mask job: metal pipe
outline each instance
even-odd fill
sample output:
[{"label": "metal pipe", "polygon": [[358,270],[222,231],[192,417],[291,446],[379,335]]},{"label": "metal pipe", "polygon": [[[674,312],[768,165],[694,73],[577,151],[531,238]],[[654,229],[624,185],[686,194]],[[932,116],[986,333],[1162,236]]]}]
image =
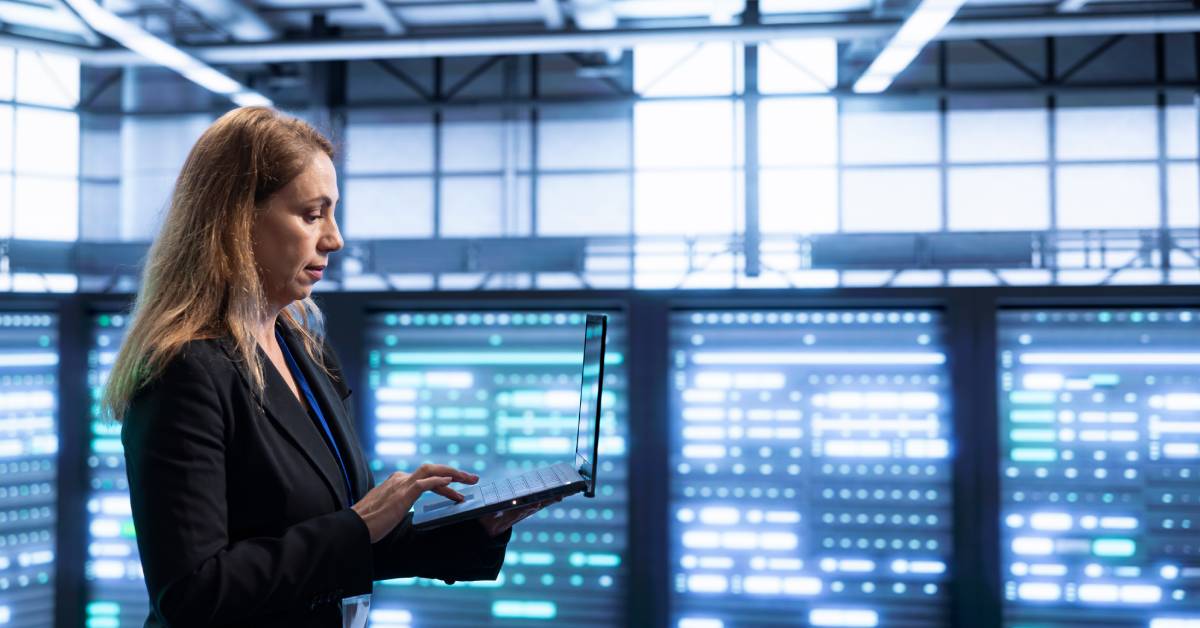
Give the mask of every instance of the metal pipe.
[{"label": "metal pipe", "polygon": [[[415,37],[351,40],[293,41],[272,43],[236,44],[193,47],[185,50],[203,61],[218,64],[245,64],[271,62],[532,54],[621,49],[649,43],[676,42],[727,42],[758,43],[781,39],[830,38],[842,41],[888,37],[900,26],[899,20],[831,23],[777,24],[585,31]],[[1200,31],[1200,10],[1161,14],[1096,14],[1052,15],[1024,18],[960,18],[947,25],[935,39],[959,40],[1167,33],[1190,33]],[[84,62],[101,66],[145,64],[146,60],[124,50],[93,50],[82,47],[70,47]],[[31,41],[22,38],[0,37],[0,45],[13,41]]]}]

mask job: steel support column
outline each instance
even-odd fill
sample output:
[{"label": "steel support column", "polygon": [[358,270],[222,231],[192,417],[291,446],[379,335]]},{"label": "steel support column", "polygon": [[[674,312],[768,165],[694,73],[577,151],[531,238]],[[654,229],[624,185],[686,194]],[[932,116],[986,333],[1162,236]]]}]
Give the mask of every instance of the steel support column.
[{"label": "steel support column", "polygon": [[[1169,175],[1168,160],[1167,114],[1169,105],[1166,94],[1159,93],[1156,98],[1157,136],[1157,168],[1159,183],[1159,231],[1158,240],[1160,260],[1161,283],[1169,283],[1173,245],[1169,230],[1170,224],[1169,208],[1170,203],[1168,179]],[[1155,72],[1158,79],[1164,79],[1166,74],[1166,52],[1165,37],[1161,34],[1155,36]]]},{"label": "steel support column", "polygon": [[[315,95],[308,109],[308,119],[337,146],[344,144],[347,122],[347,62],[343,61],[311,62],[309,69],[311,91]],[[313,17],[311,28],[313,37],[338,37],[338,28],[328,26],[324,14],[319,14]],[[335,280],[340,286],[344,279],[343,274],[344,256],[334,255],[328,261],[330,278]],[[345,151],[335,150],[332,161],[339,181],[345,181]],[[343,194],[339,200],[339,207],[347,207],[347,198]]]},{"label": "steel support column", "polygon": [[87,508],[89,480],[86,463],[90,428],[90,394],[87,378],[87,354],[86,347],[90,346],[90,323],[87,310],[81,301],[72,299],[56,304],[48,304],[46,308],[58,314],[58,346],[66,350],[59,351],[57,425],[59,444],[56,489],[55,562],[55,627],[72,628],[85,625],[87,599],[85,565],[87,558]]},{"label": "steel support column", "polygon": [[759,160],[759,130],[758,45],[746,45],[744,52],[744,134],[745,155],[744,160],[744,224],[743,251],[745,261],[744,276],[749,277],[758,277],[761,272],[761,263],[760,250],[761,242],[759,178],[760,165]]}]

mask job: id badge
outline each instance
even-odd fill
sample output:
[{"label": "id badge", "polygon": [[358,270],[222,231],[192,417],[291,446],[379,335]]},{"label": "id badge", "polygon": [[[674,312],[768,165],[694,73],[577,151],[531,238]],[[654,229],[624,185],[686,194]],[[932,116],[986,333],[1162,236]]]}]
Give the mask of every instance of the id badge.
[{"label": "id badge", "polygon": [[370,593],[342,599],[341,603],[342,625],[343,628],[366,628],[370,608],[372,595]]}]

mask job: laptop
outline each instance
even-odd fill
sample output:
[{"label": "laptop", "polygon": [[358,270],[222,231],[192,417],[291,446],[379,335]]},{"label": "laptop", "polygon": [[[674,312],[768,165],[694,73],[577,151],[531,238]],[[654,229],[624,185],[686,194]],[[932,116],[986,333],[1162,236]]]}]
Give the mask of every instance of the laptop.
[{"label": "laptop", "polygon": [[463,502],[458,502],[427,492],[414,506],[413,527],[418,530],[431,529],[492,513],[521,507],[545,500],[582,492],[585,497],[594,498],[598,452],[607,322],[606,315],[587,314],[585,323],[580,398],[574,459],[537,468],[522,474],[493,481],[484,481],[458,490],[465,498]]}]

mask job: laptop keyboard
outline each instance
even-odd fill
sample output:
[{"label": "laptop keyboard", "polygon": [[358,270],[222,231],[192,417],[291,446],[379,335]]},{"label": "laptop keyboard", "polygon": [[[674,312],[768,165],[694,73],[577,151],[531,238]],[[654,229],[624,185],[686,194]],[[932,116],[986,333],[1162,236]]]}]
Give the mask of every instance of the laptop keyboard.
[{"label": "laptop keyboard", "polygon": [[480,496],[483,506],[520,497],[545,489],[568,484],[577,479],[564,464],[530,470],[523,474],[474,486],[474,491],[464,492],[465,501],[460,503],[449,500],[443,500],[425,505],[424,510],[429,512],[473,501],[476,495]]},{"label": "laptop keyboard", "polygon": [[489,504],[509,500],[544,489],[569,483],[572,478],[558,465],[534,469],[520,475],[478,485],[477,489],[485,504]]}]

